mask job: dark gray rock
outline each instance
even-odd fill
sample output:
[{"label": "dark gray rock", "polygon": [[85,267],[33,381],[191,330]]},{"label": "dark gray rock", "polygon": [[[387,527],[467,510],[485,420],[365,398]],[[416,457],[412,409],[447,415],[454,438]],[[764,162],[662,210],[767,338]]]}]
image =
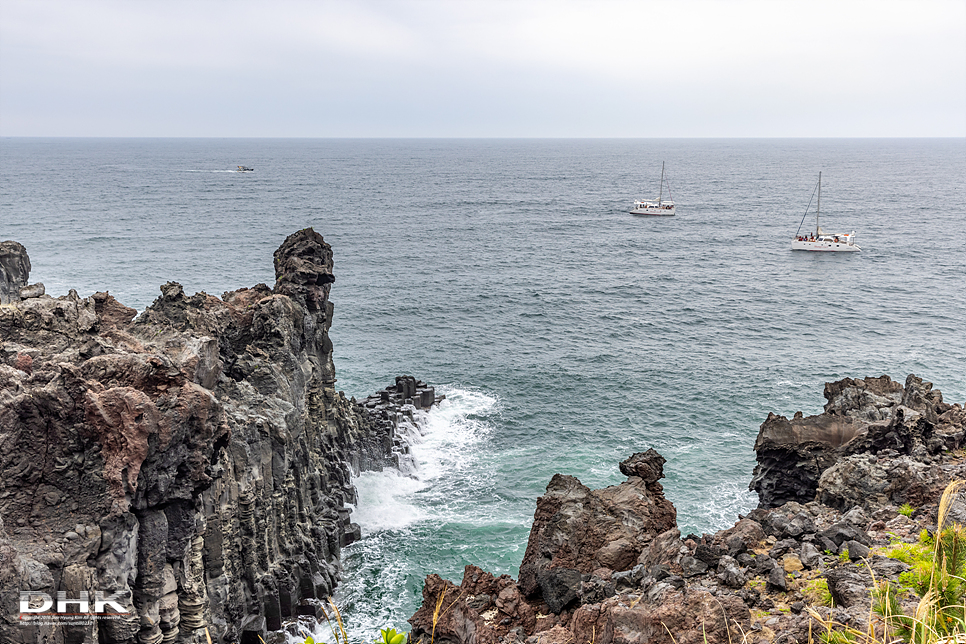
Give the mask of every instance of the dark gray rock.
[{"label": "dark gray rock", "polygon": [[741,567],[746,568],[750,566],[753,567],[755,564],[755,558],[747,552],[742,552],[735,557],[736,561]]},{"label": "dark gray rock", "polygon": [[664,477],[663,466],[667,461],[659,453],[650,447],[646,452],[633,454],[633,455],[619,464],[620,470],[625,476],[634,476],[643,479],[645,483],[653,483]]},{"label": "dark gray rock", "polygon": [[744,574],[742,573],[737,561],[732,557],[725,555],[720,558],[717,568],[717,578],[726,586],[733,588],[739,588],[743,587],[747,580]]},{"label": "dark gray rock", "polygon": [[847,550],[850,560],[855,561],[859,561],[863,559],[867,559],[871,554],[871,550],[860,542],[852,540],[854,541],[843,542],[842,546],[842,550]]},{"label": "dark gray rock", "polygon": [[799,551],[799,559],[806,568],[811,569],[818,568],[822,562],[822,554],[812,543],[803,543]]},{"label": "dark gray rock", "polygon": [[836,606],[840,606],[848,608],[853,606],[868,607],[871,601],[869,590],[872,586],[872,578],[868,571],[862,566],[850,565],[843,565],[828,571],[825,575],[830,593]]},{"label": "dark gray rock", "polygon": [[[276,288],[260,285],[215,297],[202,293],[187,297],[176,281],[163,285],[160,297],[140,316],[108,295],[19,298],[30,264],[19,245],[2,244],[2,284],[17,286],[17,296],[0,310],[0,469],[3,473],[0,517],[18,530],[0,530],[0,584],[5,588],[43,582],[41,592],[92,588],[121,597],[130,614],[101,624],[97,637],[102,644],[127,644],[133,640],[176,642],[181,635],[206,628],[216,643],[254,637],[296,612],[307,600],[328,597],[338,579],[341,546],[361,536],[347,505],[355,502],[352,474],[395,464],[403,442],[396,419],[405,411],[391,403],[376,414],[336,393],[329,329],[334,308],[328,298],[332,280],[332,251],[319,234],[307,229],[290,236],[275,253]],[[0,623],[0,641],[21,644],[36,637],[7,620]],[[50,579],[37,577],[30,561],[50,562]],[[9,615],[17,606],[2,604]]]},{"label": "dark gray rock", "polygon": [[708,570],[709,565],[703,561],[691,556],[683,556],[680,561],[680,563],[684,577],[693,577],[704,573]]},{"label": "dark gray rock", "polygon": [[882,459],[874,455],[862,453],[844,457],[822,473],[816,493],[817,500],[826,505],[842,510],[864,505],[876,506],[880,505],[909,503],[916,506],[921,505],[930,499],[933,488],[945,484],[947,477],[938,465],[924,462],[919,456],[902,455],[893,459]]},{"label": "dark gray rock", "polygon": [[803,418],[798,414],[792,421],[771,413],[761,426],[755,446],[758,461],[749,488],[759,494],[761,508],[776,507],[790,501],[805,503],[814,500],[819,478],[826,469],[835,463],[839,456],[836,450],[857,435],[858,431],[854,424],[853,419],[823,416]]},{"label": "dark gray rock", "polygon": [[792,517],[785,526],[784,531],[784,535],[791,538],[799,538],[804,534],[814,532],[816,528],[812,519],[807,513],[801,512]]},{"label": "dark gray rock", "polygon": [[838,522],[819,533],[819,535],[828,539],[836,545],[836,552],[841,544],[847,541],[857,541],[867,546],[872,546],[872,541],[870,537],[867,533],[855,526],[844,522]]},{"label": "dark gray rock", "polygon": [[857,505],[843,515],[841,519],[842,522],[851,524],[861,528],[869,525],[870,520],[868,515],[861,505]]},{"label": "dark gray rock", "polygon": [[[635,588],[639,586],[647,571],[642,563],[627,571],[616,572],[612,574],[611,578],[618,590]],[[667,566],[662,567],[667,571]],[[652,576],[655,576],[652,569]],[[655,566],[655,568],[660,568],[660,566]]]},{"label": "dark gray rock", "polygon": [[747,546],[744,539],[739,535],[731,535],[726,541],[725,545],[727,546],[729,554],[735,557],[747,551]]},{"label": "dark gray rock", "polygon": [[686,581],[682,576],[674,575],[665,579],[664,581],[673,588],[678,589],[685,587]]},{"label": "dark gray rock", "polygon": [[582,580],[580,587],[580,604],[598,604],[608,598],[616,595],[617,589],[615,581],[608,581],[596,576],[588,576],[589,578]]},{"label": "dark gray rock", "polygon": [[784,569],[779,566],[777,566],[768,573],[766,588],[773,592],[787,592],[787,581]]},{"label": "dark gray rock", "polygon": [[766,555],[758,555],[755,559],[755,573],[759,575],[767,575],[774,569],[779,566],[778,562],[774,559]]},{"label": "dark gray rock", "polygon": [[834,554],[838,552],[839,544],[837,544],[831,539],[824,535],[816,534],[814,542],[817,548],[821,550],[822,553]]},{"label": "dark gray rock", "polygon": [[[773,508],[790,501],[805,503],[815,500],[844,512],[854,507],[892,502],[919,505],[927,501],[933,487],[944,485],[946,481],[942,470],[928,466],[929,457],[945,449],[956,449],[965,435],[962,411],[948,418],[943,416],[952,409],[942,401],[941,393],[932,389],[932,384],[910,374],[903,386],[886,376],[861,380],[846,379],[825,385],[826,406],[823,414],[805,417],[799,411],[791,420],[771,413],[761,426],[755,446],[758,461],[750,488],[759,494],[759,508]],[[891,453],[912,458],[899,464],[892,464]]]},{"label": "dark gray rock", "polygon": [[8,304],[21,301],[20,291],[27,285],[31,268],[30,261],[24,246],[14,241],[2,241],[0,245],[0,304]]},{"label": "dark gray rock", "polygon": [[784,539],[775,543],[769,551],[768,555],[776,560],[786,553],[797,550],[800,546],[799,542],[794,539],[788,538],[790,539]]},{"label": "dark gray rock", "polygon": [[758,605],[760,598],[760,593],[757,589],[751,588],[742,588],[737,594],[745,603],[749,608],[753,608]]},{"label": "dark gray rock", "polygon": [[697,559],[703,562],[712,568],[717,566],[719,560],[723,554],[720,548],[704,544],[698,544],[695,549],[694,556]]},{"label": "dark gray rock", "polygon": [[544,571],[537,577],[543,599],[554,614],[558,614],[577,601],[580,595],[581,574],[578,570],[566,568],[558,568]]},{"label": "dark gray rock", "polygon": [[877,577],[881,579],[897,579],[900,574],[909,570],[910,566],[898,560],[878,555],[873,555],[871,566]]}]

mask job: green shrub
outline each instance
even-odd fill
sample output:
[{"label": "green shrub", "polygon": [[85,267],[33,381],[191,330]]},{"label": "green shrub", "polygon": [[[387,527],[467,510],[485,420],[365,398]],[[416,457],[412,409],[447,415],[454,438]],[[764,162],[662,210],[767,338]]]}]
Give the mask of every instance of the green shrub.
[{"label": "green shrub", "polygon": [[[918,542],[910,544],[893,541],[886,554],[890,557],[908,564],[911,569],[899,576],[899,588],[887,582],[876,583],[872,591],[872,612],[880,618],[878,627],[871,624],[867,630],[861,631],[837,622],[808,608],[809,615],[826,630],[818,637],[827,644],[891,644],[899,640],[914,644],[960,644],[966,642],[966,528],[958,524],[946,526],[946,519],[953,499],[965,485],[966,481],[955,481],[946,487],[939,505],[937,532],[935,536],[924,530],[920,532]],[[921,598],[913,616],[903,614],[897,595],[908,590],[915,592]],[[808,644],[812,644],[811,633]]]},{"label": "green shrub", "polygon": [[918,543],[897,545],[891,548],[889,555],[911,566],[910,570],[900,575],[899,583],[913,589],[921,598],[915,617],[905,616],[899,606],[896,590],[888,583],[878,584],[873,591],[873,611],[882,617],[891,631],[904,640],[913,644],[925,644],[939,640],[951,641],[966,632],[966,528],[959,524],[944,527],[946,517],[953,498],[965,482],[959,481],[951,484],[947,487],[940,502],[937,536],[933,537],[926,530],[920,531]]},{"label": "green shrub", "polygon": [[380,631],[381,637],[374,640],[377,644],[403,644],[406,640],[406,633],[398,633],[393,629],[383,629]]}]

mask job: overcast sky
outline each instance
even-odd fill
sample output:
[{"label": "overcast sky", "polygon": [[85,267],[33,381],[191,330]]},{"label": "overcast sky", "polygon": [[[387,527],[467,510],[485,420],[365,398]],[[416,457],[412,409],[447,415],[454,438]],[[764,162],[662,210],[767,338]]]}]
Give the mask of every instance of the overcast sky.
[{"label": "overcast sky", "polygon": [[0,0],[0,136],[437,137],[966,137],[966,0],[808,0],[528,1],[478,0],[367,2],[204,0],[181,1]]}]

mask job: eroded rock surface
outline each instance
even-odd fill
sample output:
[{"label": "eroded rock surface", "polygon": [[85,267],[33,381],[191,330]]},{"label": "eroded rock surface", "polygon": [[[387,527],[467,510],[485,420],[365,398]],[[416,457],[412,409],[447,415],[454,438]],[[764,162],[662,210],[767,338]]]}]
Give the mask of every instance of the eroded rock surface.
[{"label": "eroded rock surface", "polygon": [[0,243],[0,304],[8,304],[21,300],[20,290],[27,286],[29,275],[31,268],[28,256],[25,247],[17,242],[7,240]]},{"label": "eroded rock surface", "polygon": [[[822,502],[846,510],[860,502],[880,503],[900,498],[913,501],[931,493],[927,488],[912,489],[922,477],[915,472],[931,465],[935,456],[962,444],[966,416],[961,406],[945,403],[940,392],[932,389],[932,384],[910,374],[904,386],[888,377],[843,380],[826,384],[824,394],[827,401],[823,414],[805,417],[799,412],[791,419],[771,413],[761,426],[755,445],[758,462],[750,487],[759,495],[761,508],[775,507],[791,501],[805,503],[814,500],[818,494]],[[878,461],[891,459],[906,455],[912,460],[903,465],[875,466]],[[901,473],[902,481],[888,481],[890,473]]]},{"label": "eroded rock surface", "polygon": [[[396,464],[408,449],[396,434],[401,418],[397,396],[375,413],[337,393],[328,331],[333,317],[328,293],[334,279],[331,248],[309,228],[289,236],[275,254],[276,282],[274,289],[262,284],[215,297],[204,293],[187,296],[175,281],[161,286],[161,296],[139,316],[105,292],[89,296],[13,298],[0,309],[0,520],[0,640],[7,642],[99,641],[105,643],[205,642],[207,632],[217,643],[255,639],[296,613],[301,602],[328,596],[338,579],[340,548],[360,536],[346,505],[356,500],[349,474]],[[129,612],[120,619],[67,628],[20,624],[16,589],[56,595],[56,591],[115,594]],[[5,283],[23,284],[16,267],[30,265],[1,259]]]},{"label": "eroded rock surface", "polygon": [[645,454],[636,454],[622,463],[620,471],[629,477],[624,483],[601,490],[591,490],[571,476],[555,475],[548,486],[545,495],[539,498],[526,552],[520,570],[520,588],[528,596],[542,595],[552,606],[560,602],[552,588],[560,585],[562,577],[567,575],[579,581],[580,575],[604,568],[618,573],[632,568],[656,536],[676,526],[676,510],[663,494],[663,487],[656,481],[663,476],[663,458],[652,449]]}]

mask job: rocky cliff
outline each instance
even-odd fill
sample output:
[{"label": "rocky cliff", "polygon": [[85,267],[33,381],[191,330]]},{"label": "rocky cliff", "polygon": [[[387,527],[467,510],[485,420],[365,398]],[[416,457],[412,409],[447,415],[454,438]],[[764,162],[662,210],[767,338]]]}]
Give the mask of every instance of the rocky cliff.
[{"label": "rocky cliff", "polygon": [[[289,236],[275,254],[275,287],[260,284],[215,297],[202,292],[188,297],[177,282],[163,285],[160,297],[139,316],[105,292],[82,298],[76,292],[54,299],[26,286],[30,264],[22,245],[4,241],[0,258],[3,304],[0,308],[0,588],[0,641],[138,643],[255,641],[292,614],[314,611],[311,600],[328,596],[339,577],[339,549],[360,535],[346,505],[355,501],[350,473],[399,464],[407,449],[396,434],[402,398],[415,398],[417,405],[432,404],[433,394],[407,378],[364,406],[336,391],[329,329],[334,311],[328,295],[334,279],[331,248],[309,228]],[[111,598],[123,610],[109,619],[81,619],[69,624],[24,613],[18,588],[31,611],[43,607],[44,596]]]},{"label": "rocky cliff", "polygon": [[[759,493],[760,507],[714,535],[680,535],[673,510],[659,483],[665,460],[653,450],[636,454],[619,465],[627,481],[603,490],[589,490],[573,477],[555,475],[538,503],[518,582],[468,565],[460,586],[430,574],[423,588],[423,605],[411,619],[414,639],[425,644],[566,644],[574,641],[601,644],[722,644],[738,642],[805,644],[823,629],[804,609],[809,606],[821,617],[867,632],[872,579],[895,581],[909,566],[883,555],[890,544],[916,542],[922,529],[936,530],[936,505],[944,487],[952,480],[966,478],[966,454],[962,449],[966,418],[963,406],[946,404],[931,384],[910,374],[904,386],[887,377],[843,380],[825,385],[826,409],[819,416],[786,418],[771,414],[761,427],[755,446],[759,463],[751,485]],[[966,517],[966,502],[955,500],[950,514],[962,523]],[[903,595],[904,607],[911,612],[917,598]]]}]

